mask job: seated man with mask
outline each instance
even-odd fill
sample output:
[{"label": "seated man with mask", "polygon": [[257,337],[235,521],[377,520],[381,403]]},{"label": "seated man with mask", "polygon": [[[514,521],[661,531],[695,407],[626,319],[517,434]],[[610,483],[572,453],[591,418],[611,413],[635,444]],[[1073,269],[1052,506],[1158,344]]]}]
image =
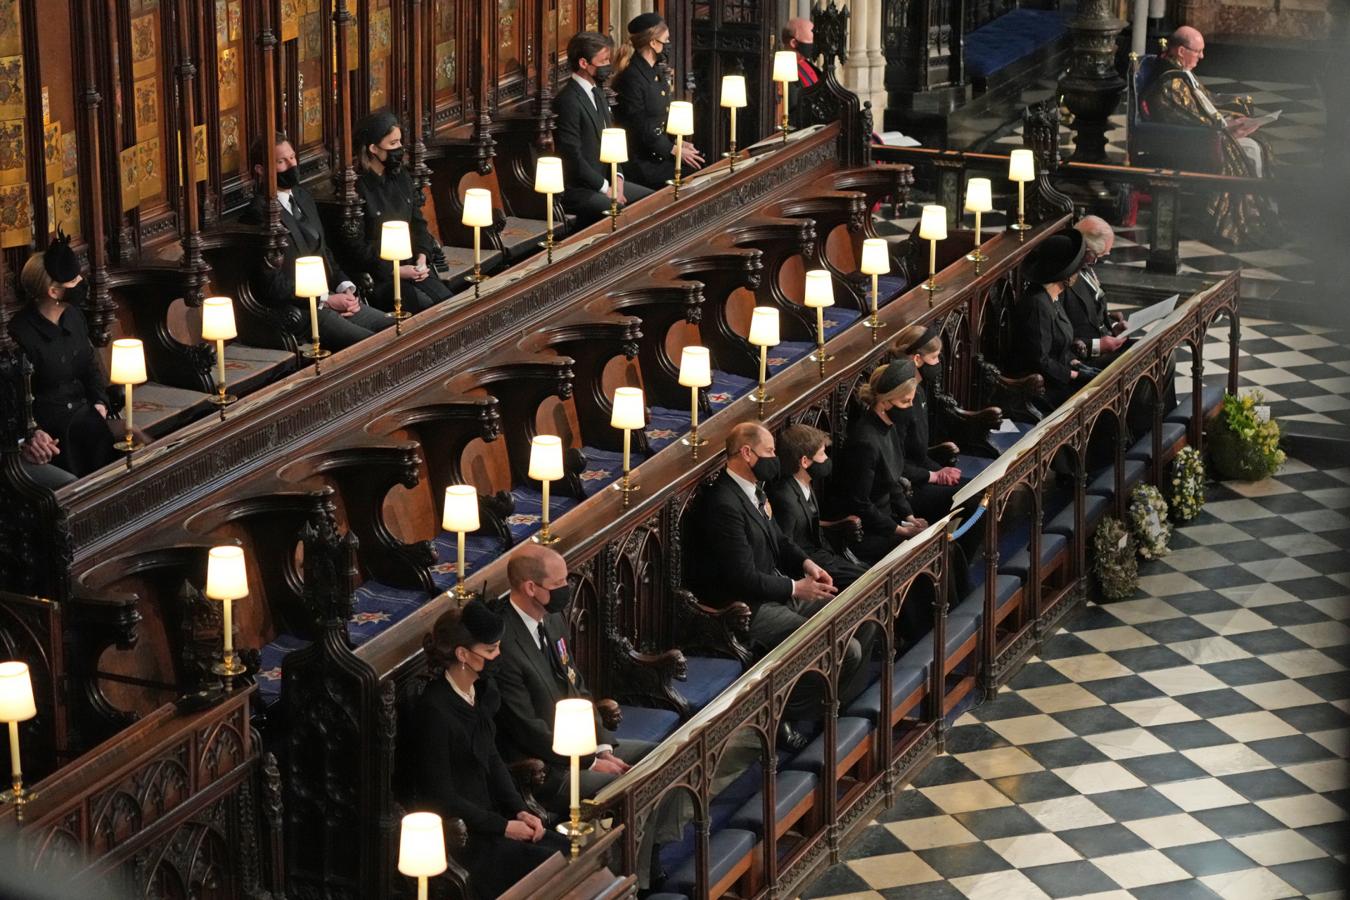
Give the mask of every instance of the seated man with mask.
[{"label": "seated man with mask", "polygon": [[1096,216],[1086,216],[1072,227],[1083,235],[1085,245],[1083,263],[1078,277],[1063,298],[1064,309],[1073,328],[1074,338],[1082,342],[1088,358],[1101,361],[1096,365],[1103,368],[1126,343],[1126,338],[1116,336],[1125,328],[1123,315],[1109,313],[1104,290],[1094,268],[1095,264],[1108,256],[1115,242],[1115,233],[1106,221]]}]

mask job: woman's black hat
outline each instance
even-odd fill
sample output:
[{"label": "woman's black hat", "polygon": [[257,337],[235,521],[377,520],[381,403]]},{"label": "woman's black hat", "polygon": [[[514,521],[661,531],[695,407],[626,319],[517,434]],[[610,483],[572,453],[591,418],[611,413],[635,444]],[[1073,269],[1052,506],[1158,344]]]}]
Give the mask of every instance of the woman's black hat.
[{"label": "woman's black hat", "polygon": [[1084,234],[1074,229],[1069,229],[1046,239],[1029,261],[1026,272],[1027,280],[1034,284],[1050,284],[1065,280],[1081,268],[1085,252]]},{"label": "woman's black hat", "polygon": [[902,384],[915,378],[916,372],[913,362],[907,358],[889,364],[878,379],[874,389],[878,395],[886,395],[899,388]]},{"label": "woman's black hat", "polygon": [[78,258],[70,247],[70,237],[58,229],[56,239],[50,243],[43,256],[43,266],[46,272],[55,282],[63,284],[73,281],[81,275],[81,269]]},{"label": "woman's black hat", "polygon": [[664,23],[663,17],[653,12],[648,12],[637,16],[628,23],[627,30],[630,35],[635,35],[647,30],[658,26]]},{"label": "woman's black hat", "polygon": [[461,623],[478,644],[491,644],[500,641],[504,631],[504,622],[501,616],[494,612],[483,601],[471,600],[461,610]]}]

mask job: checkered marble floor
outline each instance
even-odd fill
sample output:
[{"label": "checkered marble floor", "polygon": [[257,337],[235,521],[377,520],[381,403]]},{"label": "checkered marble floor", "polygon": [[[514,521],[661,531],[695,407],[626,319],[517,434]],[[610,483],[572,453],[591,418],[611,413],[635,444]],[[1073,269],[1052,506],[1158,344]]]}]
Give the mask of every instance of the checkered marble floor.
[{"label": "checkered marble floor", "polygon": [[[949,898],[1223,898],[1227,900],[1344,897],[1350,848],[1350,625],[1350,467],[1319,471],[1292,458],[1277,476],[1258,483],[1213,483],[1202,515],[1174,532],[1169,556],[1141,563],[1139,589],[1130,601],[1086,605],[998,695],[960,718],[948,734],[947,753],[930,764],[846,851],[845,862],[826,871],[802,896],[853,900]],[[1349,423],[1350,352],[1342,333],[1248,319],[1242,324],[1241,383],[1263,390],[1279,418]],[[1227,357],[1226,329],[1217,327],[1205,347],[1207,377],[1223,378]],[[1189,361],[1181,360],[1177,386],[1188,388]]]}]

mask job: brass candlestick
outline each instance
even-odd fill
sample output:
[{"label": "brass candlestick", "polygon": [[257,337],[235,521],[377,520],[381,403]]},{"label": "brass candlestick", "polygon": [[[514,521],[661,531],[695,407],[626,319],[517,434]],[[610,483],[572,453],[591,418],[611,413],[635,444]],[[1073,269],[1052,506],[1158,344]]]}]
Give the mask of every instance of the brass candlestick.
[{"label": "brass candlestick", "polygon": [[579,858],[582,846],[595,829],[593,824],[581,821],[581,812],[580,807],[571,807],[569,821],[560,825],[570,842],[570,855],[572,859]]},{"label": "brass candlestick", "polygon": [[321,348],[319,342],[316,337],[314,343],[305,346],[300,352],[303,357],[314,361],[314,372],[317,377],[321,373],[320,361],[325,358],[331,356],[331,352]]}]

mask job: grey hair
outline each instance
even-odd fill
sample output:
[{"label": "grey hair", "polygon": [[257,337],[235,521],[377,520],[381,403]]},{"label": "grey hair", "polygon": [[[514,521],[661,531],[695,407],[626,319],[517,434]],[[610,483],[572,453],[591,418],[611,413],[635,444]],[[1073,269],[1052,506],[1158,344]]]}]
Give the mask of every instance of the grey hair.
[{"label": "grey hair", "polygon": [[1108,238],[1112,232],[1111,226],[1104,220],[1096,216],[1086,216],[1074,225],[1074,228],[1083,234],[1086,246],[1095,254],[1099,255],[1105,250]]}]

